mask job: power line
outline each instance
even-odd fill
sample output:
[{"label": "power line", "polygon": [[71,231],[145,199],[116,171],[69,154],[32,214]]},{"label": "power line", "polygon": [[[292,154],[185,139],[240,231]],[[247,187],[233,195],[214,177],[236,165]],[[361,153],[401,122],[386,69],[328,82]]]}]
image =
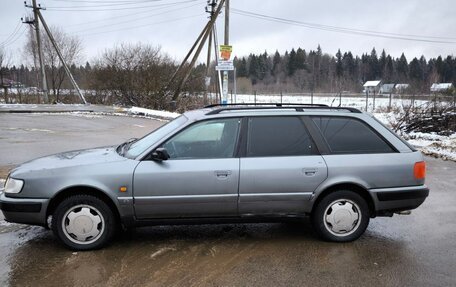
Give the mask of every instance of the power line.
[{"label": "power line", "polygon": [[146,3],[152,4],[153,3],[163,1],[161,0],[155,0],[153,1],[133,2],[104,2],[106,3],[101,2],[97,2],[97,4],[93,5],[85,5],[85,4],[73,6],[47,6],[47,8],[57,9],[61,9],[82,8],[97,8],[104,7],[121,6],[142,5]]},{"label": "power line", "polygon": [[92,3],[96,4],[105,3],[132,3],[151,2],[164,1],[162,0],[139,0],[133,1],[135,0],[125,1],[106,0],[93,1],[95,0],[49,0],[51,1],[63,3]]},{"label": "power line", "polygon": [[[355,35],[359,35],[383,38],[402,40],[422,42],[439,43],[452,44],[456,44],[456,41],[447,41],[443,39],[452,40],[456,40],[456,38],[448,37],[441,37],[416,35],[393,33],[382,32],[366,30],[356,29],[312,23],[304,22],[288,19],[266,15],[242,10],[233,8],[233,13],[239,15],[263,20],[304,27],[311,29],[316,29],[321,30]],[[443,40],[436,40],[441,39]]]},{"label": "power line", "polygon": [[8,35],[6,39],[2,42],[1,41],[0,46],[5,45],[6,45],[6,43],[10,41],[19,31],[21,25],[21,21],[19,21],[17,25],[14,29],[12,33]]},{"label": "power line", "polygon": [[14,38],[10,39],[11,40],[7,43],[5,42],[1,44],[0,43],[0,48],[3,48],[9,46],[13,44],[23,36],[27,29],[25,28],[23,29],[21,30],[23,31],[18,32]]},{"label": "power line", "polygon": [[[134,22],[145,19],[149,19],[150,17],[163,15],[177,11],[190,8],[200,4],[198,3],[199,4],[194,4],[189,6],[181,7],[165,11],[163,11],[159,13],[150,14],[146,16],[128,20],[125,20],[120,22],[116,22],[104,25],[98,26],[91,28],[86,28],[81,30],[73,31],[73,33],[78,33],[88,31],[95,29],[97,29],[128,23]],[[136,15],[139,13],[135,13],[133,14],[129,14],[132,15]],[[99,20],[98,22],[102,21],[105,22],[105,20]],[[149,13],[152,11],[146,11]],[[120,17],[115,17],[118,18]],[[87,24],[89,23],[84,23]]]},{"label": "power line", "polygon": [[[99,20],[89,21],[82,23],[81,23],[66,25],[66,27],[82,26],[91,24],[93,23],[106,22],[106,20],[123,18],[135,15],[136,16],[137,15],[149,13],[153,11],[156,11],[169,8],[170,7],[160,7],[153,10],[140,11],[136,11],[132,13],[121,15],[105,18]],[[198,3],[199,4],[194,4],[190,6],[177,8],[172,10],[167,11],[163,11],[163,13],[166,13],[172,11],[188,8],[198,5],[200,4]]]},{"label": "power line", "polygon": [[150,23],[142,25],[132,26],[119,29],[104,31],[94,33],[86,34],[81,34],[78,36],[90,36],[95,35],[104,34],[108,33],[121,31],[128,30],[145,27],[154,25],[172,22],[178,21],[191,18],[199,17],[205,14],[195,14],[197,15],[192,15],[184,17],[176,18],[162,21]]},{"label": "power line", "polygon": [[183,4],[197,1],[199,0],[186,0],[188,1],[175,2],[171,3],[167,3],[155,5],[140,6],[130,7],[114,8],[94,9],[78,9],[58,8],[48,7],[45,9],[49,11],[70,12],[82,12],[103,11],[110,11],[125,10],[142,9],[147,8],[164,7]]}]

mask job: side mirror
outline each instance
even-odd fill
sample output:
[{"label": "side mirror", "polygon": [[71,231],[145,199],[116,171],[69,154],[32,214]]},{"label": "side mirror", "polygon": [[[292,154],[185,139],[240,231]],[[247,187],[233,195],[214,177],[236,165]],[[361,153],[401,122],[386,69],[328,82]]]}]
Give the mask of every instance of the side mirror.
[{"label": "side mirror", "polygon": [[166,149],[164,148],[157,148],[156,150],[152,152],[151,157],[152,160],[160,162],[166,160],[168,160],[170,157]]}]

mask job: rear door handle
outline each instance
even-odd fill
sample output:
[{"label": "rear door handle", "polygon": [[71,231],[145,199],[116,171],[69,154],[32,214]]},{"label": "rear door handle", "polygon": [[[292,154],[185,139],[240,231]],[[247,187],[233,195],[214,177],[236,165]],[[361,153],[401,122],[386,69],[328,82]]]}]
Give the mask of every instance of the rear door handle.
[{"label": "rear door handle", "polygon": [[215,171],[216,176],[219,178],[226,178],[230,175],[231,175],[232,172],[229,170],[221,170],[219,171]]},{"label": "rear door handle", "polygon": [[318,169],[310,169],[307,168],[303,169],[304,174],[307,176],[313,176],[317,173]]}]

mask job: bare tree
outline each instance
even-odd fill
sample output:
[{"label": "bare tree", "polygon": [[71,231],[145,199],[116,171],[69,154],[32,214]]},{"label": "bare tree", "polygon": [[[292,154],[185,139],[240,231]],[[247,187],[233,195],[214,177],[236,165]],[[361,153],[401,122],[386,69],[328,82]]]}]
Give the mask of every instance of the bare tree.
[{"label": "bare tree", "polygon": [[[42,46],[47,73],[48,84],[57,103],[60,99],[61,90],[65,80],[65,71],[56,51],[47,35],[43,30]],[[60,28],[54,26],[50,28],[53,36],[60,50],[65,61],[69,66],[73,63],[81,61],[82,59],[83,46],[81,41],[78,37],[67,34]],[[33,63],[36,69],[38,64],[38,52],[36,42],[36,38],[32,30],[30,30],[24,51],[28,61]]]},{"label": "bare tree", "polygon": [[159,108],[165,108],[166,102],[160,90],[170,77],[174,68],[174,63],[168,56],[162,53],[159,47],[154,47],[150,45],[138,43],[139,44],[121,44],[103,53],[100,60],[96,64],[94,68],[94,81],[92,84],[93,88],[99,91],[107,102],[110,96],[113,101],[123,105]]}]

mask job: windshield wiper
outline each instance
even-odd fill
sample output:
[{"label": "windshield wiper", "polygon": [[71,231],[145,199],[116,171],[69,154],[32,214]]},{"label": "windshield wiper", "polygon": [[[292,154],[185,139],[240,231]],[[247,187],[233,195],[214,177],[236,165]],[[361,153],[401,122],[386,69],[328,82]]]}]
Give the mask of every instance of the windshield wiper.
[{"label": "windshield wiper", "polygon": [[117,147],[117,151],[120,155],[124,156],[126,151],[128,150],[131,144],[138,140],[137,138],[132,138],[121,144]]}]

